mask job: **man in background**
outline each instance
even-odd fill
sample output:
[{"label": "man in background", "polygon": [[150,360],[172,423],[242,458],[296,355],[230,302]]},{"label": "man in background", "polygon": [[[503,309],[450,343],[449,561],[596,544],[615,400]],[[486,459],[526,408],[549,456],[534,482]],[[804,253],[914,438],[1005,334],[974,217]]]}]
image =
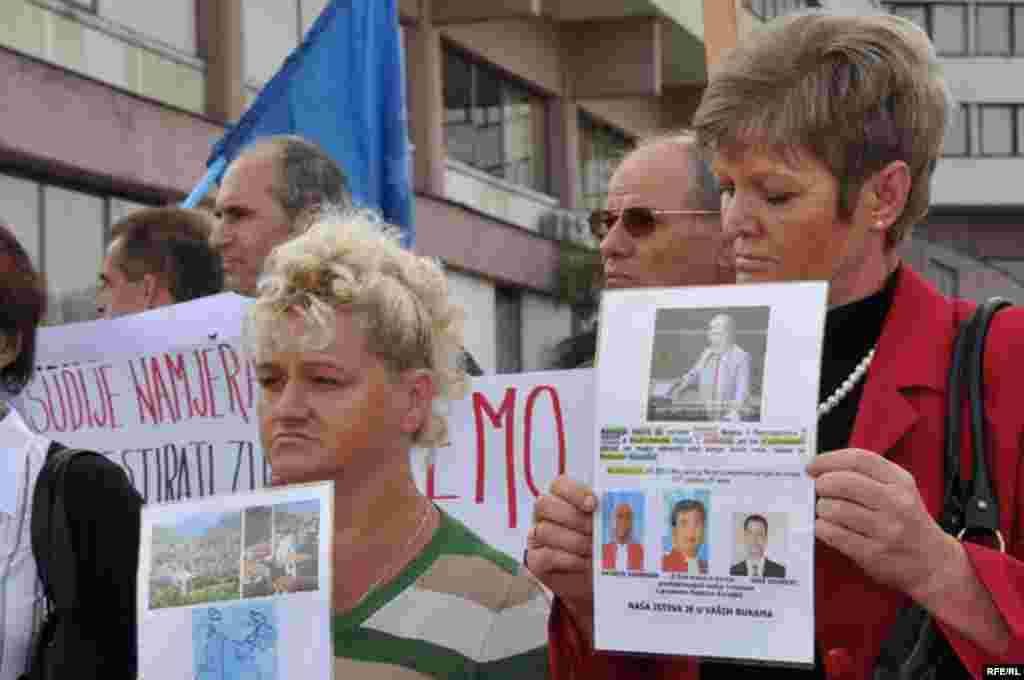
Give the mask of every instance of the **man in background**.
[{"label": "man in background", "polygon": [[[735,274],[727,256],[731,250],[723,237],[719,212],[720,197],[717,183],[699,154],[690,135],[678,133],[651,138],[625,156],[610,179],[607,209],[594,211],[590,216],[591,233],[599,245],[602,269],[603,288],[667,287],[735,283]],[[596,347],[596,329],[563,340],[554,350],[553,368],[567,369],[592,366]]]},{"label": "man in background", "polygon": [[223,285],[223,273],[220,260],[208,243],[213,223],[203,211],[172,207],[156,207],[137,210],[116,223],[112,229],[112,239],[100,271],[97,297],[97,312],[100,317],[107,319],[186,301],[221,292]]},{"label": "man in background", "polygon": [[307,218],[320,207],[332,206],[343,209],[351,207],[352,201],[346,177],[340,167],[318,146],[298,136],[280,135],[265,138],[255,143],[231,163],[225,174],[216,197],[215,208],[216,223],[210,242],[222,258],[227,289],[252,298],[257,295],[258,282],[266,258],[274,248],[302,231]]}]

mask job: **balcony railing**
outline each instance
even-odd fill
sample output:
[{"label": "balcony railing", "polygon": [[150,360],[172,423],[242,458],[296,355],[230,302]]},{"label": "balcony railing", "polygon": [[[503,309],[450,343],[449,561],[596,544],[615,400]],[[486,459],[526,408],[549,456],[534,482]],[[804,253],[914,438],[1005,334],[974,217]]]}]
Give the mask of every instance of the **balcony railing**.
[{"label": "balcony railing", "polygon": [[796,11],[812,8],[820,8],[821,4],[820,0],[746,0],[746,4],[749,10],[756,16],[764,21],[768,21],[785,14]]}]

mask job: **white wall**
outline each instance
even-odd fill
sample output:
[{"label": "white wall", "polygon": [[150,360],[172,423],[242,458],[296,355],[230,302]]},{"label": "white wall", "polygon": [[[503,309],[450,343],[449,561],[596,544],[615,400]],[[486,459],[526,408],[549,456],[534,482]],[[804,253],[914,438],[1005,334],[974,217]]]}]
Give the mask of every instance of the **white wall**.
[{"label": "white wall", "polygon": [[445,193],[447,198],[458,203],[469,206],[486,214],[533,231],[537,231],[541,216],[558,207],[558,201],[553,198],[503,180],[453,159],[448,159],[445,180]]},{"label": "white wall", "polygon": [[965,158],[943,158],[939,163],[932,181],[932,205],[943,205],[988,206],[995,205],[1020,205],[1022,201],[1021,179],[1024,175],[1024,158],[988,158],[969,157]]},{"label": "white wall", "polygon": [[953,96],[957,101],[970,102],[1015,103],[1024,102],[1024,78],[1020,77],[1024,69],[1024,58],[976,57],[940,59],[944,75]]},{"label": "white wall", "polygon": [[465,309],[465,346],[485,373],[494,374],[496,366],[496,343],[495,294],[494,285],[487,280],[464,273],[448,270],[449,295]]},{"label": "white wall", "polygon": [[262,85],[280,68],[288,54],[297,46],[299,33],[298,22],[299,8],[295,0],[242,0],[243,53],[245,82]]},{"label": "white wall", "polygon": [[161,0],[157,1],[137,0],[98,0],[98,12],[100,16],[150,38],[167,44],[191,56],[197,56],[196,0]]},{"label": "white wall", "polygon": [[570,335],[572,328],[572,317],[571,306],[561,305],[555,299],[524,291],[522,298],[522,337],[523,371],[543,370],[550,365],[550,351],[557,343]]}]

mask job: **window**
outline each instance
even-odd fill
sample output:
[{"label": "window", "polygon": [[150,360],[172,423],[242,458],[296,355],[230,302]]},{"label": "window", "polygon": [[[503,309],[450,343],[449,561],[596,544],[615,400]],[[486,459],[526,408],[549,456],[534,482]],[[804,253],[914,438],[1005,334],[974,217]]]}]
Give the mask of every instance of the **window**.
[{"label": "window", "polygon": [[97,10],[97,0],[64,0],[65,3],[77,8],[89,11],[95,13]]},{"label": "window", "polygon": [[975,52],[980,55],[1001,56],[1024,55],[1024,5],[1004,3],[981,3],[976,5],[976,45]]},{"label": "window", "polygon": [[768,21],[782,15],[802,9],[821,6],[820,0],[749,0],[748,7],[753,13],[764,21]]},{"label": "window", "polygon": [[497,373],[516,373],[522,371],[522,296],[519,290],[512,288],[496,287],[495,292],[495,319],[497,362]]},{"label": "window", "polygon": [[1023,105],[978,104],[980,141],[979,148],[980,156],[1017,156],[1024,155],[1024,146],[1022,138],[1024,134],[1020,127],[1024,122]]},{"label": "window", "polygon": [[547,191],[546,159],[544,155],[546,110],[544,99],[490,67],[474,62],[456,49],[447,48],[444,68],[445,140],[449,156],[493,175],[538,191]]},{"label": "window", "polygon": [[957,269],[935,259],[929,258],[927,276],[945,296],[956,297],[958,294],[958,273]]},{"label": "window", "polygon": [[915,22],[925,30],[931,38],[939,54],[947,56],[962,56],[968,54],[968,37],[967,6],[966,2],[895,3],[886,3],[886,8],[892,13]]},{"label": "window", "polygon": [[29,254],[35,266],[45,275],[49,297],[46,324],[56,324],[95,319],[96,313],[95,286],[105,251],[106,239],[111,223],[133,209],[144,206],[119,198],[88,193],[72,188],[40,183],[33,179],[0,173],[0,212],[20,243]]},{"label": "window", "polygon": [[590,116],[581,112],[579,116],[579,173],[582,207],[588,210],[603,208],[606,202],[608,187],[612,173],[617,165],[633,146],[633,141],[621,131],[600,123]]},{"label": "window", "polygon": [[967,156],[971,155],[970,142],[970,112],[967,104],[961,104],[952,108],[951,112],[952,118],[943,146],[943,156]]}]

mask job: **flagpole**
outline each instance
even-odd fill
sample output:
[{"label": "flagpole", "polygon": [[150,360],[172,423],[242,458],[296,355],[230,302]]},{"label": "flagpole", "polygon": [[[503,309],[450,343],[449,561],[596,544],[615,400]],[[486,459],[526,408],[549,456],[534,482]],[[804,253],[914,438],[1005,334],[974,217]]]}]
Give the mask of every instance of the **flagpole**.
[{"label": "flagpole", "polygon": [[184,208],[194,208],[209,191],[212,186],[221,175],[227,164],[227,157],[221,154],[207,170],[205,174],[181,205]]}]

